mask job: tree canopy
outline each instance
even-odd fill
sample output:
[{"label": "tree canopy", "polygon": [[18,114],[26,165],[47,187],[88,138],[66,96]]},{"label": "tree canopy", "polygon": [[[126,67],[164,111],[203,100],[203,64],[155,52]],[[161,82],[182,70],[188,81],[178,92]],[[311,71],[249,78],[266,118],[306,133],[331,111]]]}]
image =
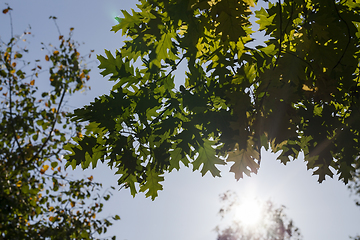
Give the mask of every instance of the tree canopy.
[{"label": "tree canopy", "polygon": [[[217,166],[232,163],[230,171],[235,173],[235,179],[257,172],[261,159],[261,148],[280,153],[278,160],[285,164],[303,152],[308,169],[312,170],[321,183],[328,176],[338,175],[341,180],[347,183],[359,162],[360,100],[359,66],[360,46],[360,0],[279,0],[274,2],[246,0],[141,0],[136,11],[128,12],[122,11],[124,17],[116,19],[120,22],[111,29],[115,32],[121,31],[127,38],[123,46],[113,54],[105,49],[105,56],[98,56],[102,76],[109,76],[115,83],[110,94],[101,96],[85,107],[75,110],[74,119],[88,123],[85,136],[74,138],[75,143],[68,145],[68,165],[86,168],[91,164],[94,168],[99,160],[116,169],[119,176],[119,183],[129,187],[133,196],[140,190],[154,199],[162,188],[163,174],[179,168],[181,164],[200,171],[203,175],[209,172],[214,176],[221,176]],[[255,32],[262,32],[267,39],[257,46],[253,46]],[[184,70],[185,78],[178,90],[175,86],[175,75]],[[264,4],[259,10],[252,10],[256,4]],[[256,17],[255,26],[250,20],[250,16]]]},{"label": "tree canopy", "polygon": [[[21,36],[15,35],[8,40],[0,38],[0,166],[0,239],[96,239],[98,235],[106,232],[108,227],[112,225],[111,219],[97,216],[103,209],[103,199],[108,200],[112,192],[103,189],[101,184],[93,181],[93,176],[82,179],[72,179],[64,169],[64,163],[62,157],[64,153],[63,146],[70,141],[72,136],[81,135],[82,127],[70,120],[64,107],[67,96],[81,90],[85,89],[90,70],[84,65],[85,59],[77,50],[79,44],[72,39],[72,27],[69,36],[59,35],[59,45],[51,46],[43,44],[44,53],[41,59],[29,59],[29,49],[26,39],[31,34],[27,29]],[[3,14],[11,14],[9,7],[3,10]],[[113,215],[112,220],[118,220],[119,216]]]}]

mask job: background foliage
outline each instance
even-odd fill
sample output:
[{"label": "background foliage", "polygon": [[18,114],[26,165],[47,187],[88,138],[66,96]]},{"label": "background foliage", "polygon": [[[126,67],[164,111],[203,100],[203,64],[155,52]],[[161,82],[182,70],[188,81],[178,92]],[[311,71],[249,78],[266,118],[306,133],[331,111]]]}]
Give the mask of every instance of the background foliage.
[{"label": "background foliage", "polygon": [[[59,43],[57,47],[43,45],[43,50],[48,53],[42,57],[46,64],[38,60],[27,60],[29,51],[26,45],[27,36],[31,33],[27,30],[21,36],[13,35],[9,41],[0,38],[0,91],[1,95],[0,110],[0,142],[1,146],[0,159],[0,239],[94,239],[100,234],[105,233],[112,223],[110,218],[102,219],[96,216],[103,210],[102,199],[109,200],[111,193],[103,190],[100,183],[93,182],[93,177],[73,181],[64,170],[64,166],[62,158],[64,145],[70,142],[71,136],[81,135],[82,127],[70,120],[64,107],[65,103],[65,97],[85,88],[85,83],[89,78],[89,70],[84,65],[85,58],[77,50],[79,44],[72,40],[72,27],[69,36],[59,35]],[[3,14],[11,15],[12,8],[3,9]],[[117,220],[120,218],[116,215],[112,219]],[[43,75],[48,71],[48,78]]]},{"label": "background foliage", "polygon": [[[277,207],[272,201],[261,202],[255,199],[251,199],[257,203],[257,207],[261,209],[260,212],[259,221],[250,226],[243,222],[238,220],[233,220],[231,224],[225,228],[215,227],[218,234],[217,240],[298,240],[303,239],[299,229],[294,225],[293,220],[289,219],[285,213],[286,207],[284,206]],[[220,201],[224,204],[219,213],[223,219],[232,213],[236,212],[240,215],[245,214],[237,209],[242,201],[235,192],[228,191],[220,195]],[[244,209],[247,206],[243,206]]]}]

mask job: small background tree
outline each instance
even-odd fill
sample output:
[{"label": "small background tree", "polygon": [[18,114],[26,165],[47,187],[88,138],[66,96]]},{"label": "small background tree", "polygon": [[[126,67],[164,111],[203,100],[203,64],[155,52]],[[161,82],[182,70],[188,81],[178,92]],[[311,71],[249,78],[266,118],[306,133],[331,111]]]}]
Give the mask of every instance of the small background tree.
[{"label": "small background tree", "polygon": [[[76,135],[81,138],[82,126],[71,121],[65,108],[65,97],[86,88],[85,84],[89,77],[89,71],[84,64],[85,58],[77,51],[79,44],[72,40],[72,27],[67,37],[60,34],[58,47],[42,45],[48,53],[42,57],[46,61],[45,68],[39,59],[27,61],[25,55],[29,52],[26,46],[26,37],[31,33],[27,30],[20,36],[12,36],[9,41],[0,38],[0,150],[0,239],[95,239],[98,234],[105,233],[112,223],[109,218],[101,219],[96,215],[103,210],[102,200],[109,200],[111,192],[102,190],[102,185],[93,181],[93,177],[76,180],[71,179],[65,171],[62,161],[63,147]],[[11,16],[11,10],[9,6],[1,12]],[[117,220],[120,218],[116,215],[112,219]],[[48,71],[48,77],[43,76]]]},{"label": "small background tree", "polygon": [[[258,221],[252,225],[246,225],[247,218],[242,221],[236,219],[232,221],[231,225],[221,230],[219,226],[215,227],[218,234],[217,240],[300,240],[302,237],[299,229],[295,227],[292,220],[288,218],[285,212],[285,206],[276,207],[274,203],[269,200],[263,203],[259,202],[257,207],[260,208]],[[222,218],[223,218],[236,211],[238,211],[239,204],[241,204],[241,201],[235,192],[227,191],[219,197],[224,206],[218,211]],[[241,210],[238,214],[244,214]]]}]

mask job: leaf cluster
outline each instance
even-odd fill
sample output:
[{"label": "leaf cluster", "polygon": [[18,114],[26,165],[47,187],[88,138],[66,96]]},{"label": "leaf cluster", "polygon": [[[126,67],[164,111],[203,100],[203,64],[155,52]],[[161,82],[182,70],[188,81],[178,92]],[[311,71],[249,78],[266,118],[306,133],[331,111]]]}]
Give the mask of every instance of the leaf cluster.
[{"label": "leaf cluster", "polygon": [[[257,172],[261,159],[261,148],[281,153],[277,158],[284,164],[297,157],[303,150],[308,169],[312,169],[322,183],[326,176],[332,177],[336,173],[346,184],[351,177],[359,160],[359,103],[360,5],[359,1],[307,0],[286,0],[268,3],[268,7],[255,11],[250,8],[255,5],[257,1],[221,0],[206,1],[202,0],[142,0],[138,6],[139,11],[123,12],[124,18],[118,18],[119,24],[113,27],[114,32],[120,31],[129,38],[114,55],[106,50],[104,56],[98,56],[103,76],[109,76],[115,84],[110,94],[99,97],[91,104],[75,111],[75,120],[90,122],[87,134],[82,138],[74,139],[77,143],[66,146],[70,152],[67,158],[69,165],[87,167],[91,161],[94,167],[98,160],[105,161],[120,174],[119,183],[129,187],[133,195],[137,192],[135,183],[152,198],[157,197],[157,190],[161,189],[162,173],[179,169],[181,161],[185,166],[192,165],[194,170],[199,168],[203,175],[209,172],[214,176],[221,176],[217,165],[234,162],[230,169],[238,179]],[[268,39],[261,45],[252,47],[254,28],[249,19],[251,14],[255,15],[258,31],[263,32]],[[184,84],[177,91],[174,81],[175,72],[181,63],[186,64]]]}]

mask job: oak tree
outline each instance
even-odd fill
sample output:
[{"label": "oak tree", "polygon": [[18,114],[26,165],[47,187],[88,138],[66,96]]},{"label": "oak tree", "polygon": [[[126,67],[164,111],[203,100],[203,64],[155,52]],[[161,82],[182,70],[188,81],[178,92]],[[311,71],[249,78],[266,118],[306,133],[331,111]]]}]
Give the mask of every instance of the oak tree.
[{"label": "oak tree", "polygon": [[[179,168],[181,164],[200,171],[203,175],[209,172],[214,176],[220,176],[219,166],[229,162],[237,180],[245,174],[257,173],[261,159],[261,148],[280,153],[278,160],[285,164],[303,152],[308,169],[312,170],[320,182],[335,174],[347,184],[355,170],[355,164],[359,163],[360,99],[359,67],[360,45],[360,0],[279,0],[274,2],[249,0],[141,0],[136,11],[122,11],[124,17],[116,19],[120,22],[111,29],[115,32],[121,31],[128,39],[114,54],[105,49],[105,56],[98,56],[103,76],[108,76],[115,84],[110,94],[101,96],[88,105],[75,111],[74,120],[88,122],[86,135],[74,138],[75,143],[68,145],[67,165],[87,167],[100,161],[105,162],[119,174],[119,184],[129,187],[134,196],[139,190],[154,199],[162,188],[163,174]],[[255,32],[262,32],[267,39],[257,46],[253,46]],[[183,83],[177,90],[174,79],[180,70],[184,75]],[[265,5],[257,10],[253,10],[256,4]],[[250,20],[250,16],[256,17],[255,26]]]}]

